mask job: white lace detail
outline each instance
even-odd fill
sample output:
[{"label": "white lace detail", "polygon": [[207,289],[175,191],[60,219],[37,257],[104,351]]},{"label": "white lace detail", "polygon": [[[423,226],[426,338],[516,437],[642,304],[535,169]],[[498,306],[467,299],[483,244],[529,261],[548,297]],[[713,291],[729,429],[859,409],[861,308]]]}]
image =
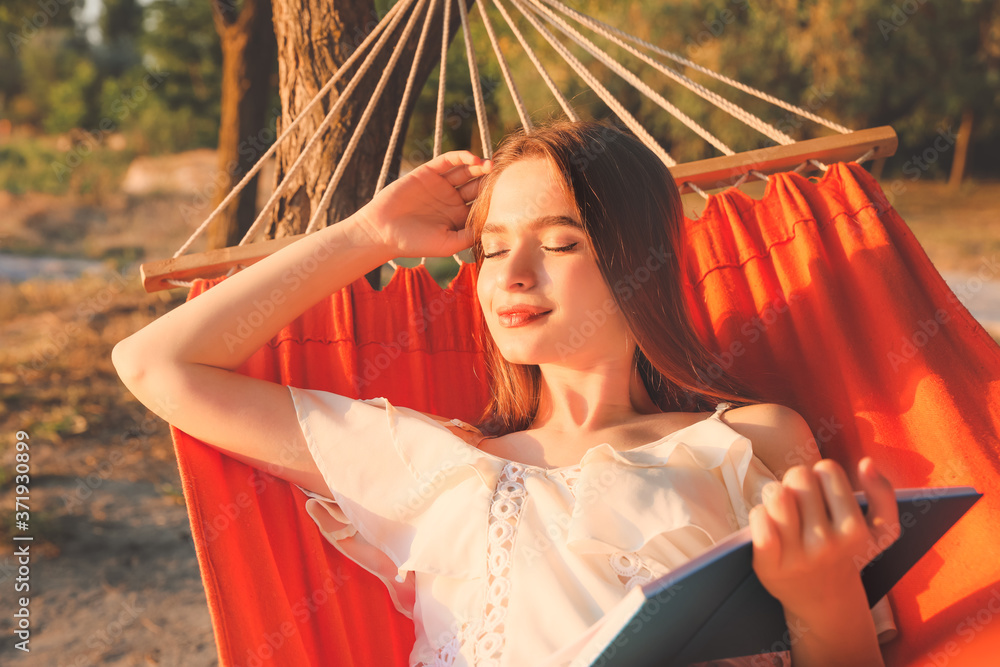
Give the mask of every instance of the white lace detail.
[{"label": "white lace detail", "polygon": [[479,667],[497,667],[504,644],[504,625],[511,588],[510,573],[514,539],[525,497],[525,489],[522,482],[524,466],[511,462],[504,467],[493,496],[488,525],[487,561],[488,565],[486,594],[480,627],[475,635],[475,664]]},{"label": "white lace detail", "polygon": [[433,659],[429,662],[425,661],[416,664],[414,667],[453,667],[460,654],[461,647],[468,629],[468,623],[464,623],[457,633],[443,634],[439,640],[441,643],[437,649]]},{"label": "white lace detail", "polygon": [[576,491],[575,487],[576,483],[582,474],[582,470],[578,467],[568,468],[558,471],[558,474],[566,484],[570,491],[575,497]]},{"label": "white lace detail", "polygon": [[636,552],[616,551],[609,556],[609,561],[613,571],[617,574],[626,591],[630,591],[635,586],[647,583],[654,578],[655,573],[642,559]]}]

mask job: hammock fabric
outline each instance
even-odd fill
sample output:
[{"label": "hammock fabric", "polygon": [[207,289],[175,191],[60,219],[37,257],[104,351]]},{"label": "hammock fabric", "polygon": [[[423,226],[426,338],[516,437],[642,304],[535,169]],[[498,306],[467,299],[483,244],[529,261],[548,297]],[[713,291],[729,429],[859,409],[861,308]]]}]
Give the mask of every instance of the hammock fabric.
[{"label": "hammock fabric", "polygon": [[[868,453],[899,487],[972,485],[985,496],[890,593],[900,637],[884,646],[888,665],[991,665],[1000,644],[1000,533],[994,528],[1000,505],[1000,349],[953,294],[876,183],[860,165],[835,163],[817,183],[793,173],[773,175],[760,202],[732,189],[711,197],[701,218],[686,221],[683,262],[690,309],[698,330],[723,367],[761,387],[766,395],[799,411],[809,423],[824,454],[851,468]],[[405,666],[414,637],[411,621],[396,611],[383,584],[326,543],[304,508],[306,496],[292,484],[241,463],[172,427],[194,538],[222,665]],[[265,380],[360,398],[384,396],[394,404],[474,423],[488,398],[481,348],[482,322],[474,287],[476,265],[464,264],[448,289],[442,291],[424,267],[398,268],[384,291],[374,291],[363,277],[312,307],[248,360],[238,371]],[[222,279],[196,281],[188,297],[192,299]]]}]

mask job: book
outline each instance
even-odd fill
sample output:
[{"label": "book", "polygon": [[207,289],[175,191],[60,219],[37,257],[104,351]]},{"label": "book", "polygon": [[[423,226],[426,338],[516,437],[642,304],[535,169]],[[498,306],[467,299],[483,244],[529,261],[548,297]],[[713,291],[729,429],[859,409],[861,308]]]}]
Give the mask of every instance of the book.
[{"label": "book", "polygon": [[[704,553],[661,578],[634,588],[598,622],[571,664],[575,667],[660,667],[789,650],[793,637],[785,622],[782,606],[761,584],[753,570],[749,526],[724,539]],[[870,606],[876,603],[982,496],[971,487],[938,487],[896,490],[901,529],[900,538],[876,557],[860,572]],[[863,493],[855,494],[863,510],[868,510]]]}]

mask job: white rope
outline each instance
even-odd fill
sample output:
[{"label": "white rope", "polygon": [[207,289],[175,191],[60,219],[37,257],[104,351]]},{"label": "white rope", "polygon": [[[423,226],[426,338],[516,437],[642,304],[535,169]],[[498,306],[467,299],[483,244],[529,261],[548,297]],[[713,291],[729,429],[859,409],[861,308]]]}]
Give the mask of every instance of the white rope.
[{"label": "white rope", "polygon": [[601,50],[588,39],[566,23],[562,18],[557,16],[549,9],[536,0],[526,0],[535,10],[543,13],[548,20],[559,28],[562,32],[613,71],[647,96],[697,134],[727,155],[736,155],[734,151],[697,122],[668,101],[641,80],[637,76]]},{"label": "white rope", "polygon": [[383,70],[376,87],[360,119],[353,129],[350,141],[339,159],[335,172],[331,177],[305,231],[307,234],[319,228],[320,219],[326,217],[328,208],[333,194],[343,175],[371,117],[385,89],[387,83],[408,41],[426,0],[417,0],[417,4],[406,23],[403,33],[396,43],[389,61]]},{"label": "white rope", "polygon": [[[422,58],[424,46],[436,5],[438,0],[431,0],[425,19],[415,55],[414,55],[401,103],[397,113],[390,141],[375,190],[375,195],[382,189],[387,178],[389,168],[402,127],[405,116],[404,112],[408,105],[417,70]],[[391,258],[389,262],[395,270],[397,266]],[[423,265],[426,258],[421,258],[421,265]]]},{"label": "white rope", "polygon": [[409,105],[418,67],[421,62],[425,43],[438,0],[432,0],[427,10],[421,34],[413,60],[394,124],[389,144],[385,155],[380,173],[374,192],[375,195],[383,188],[387,179],[390,165],[401,133],[405,118],[405,111]]},{"label": "white rope", "polygon": [[[279,197],[283,192],[292,175],[303,165],[306,154],[316,144],[327,127],[338,113],[340,109],[360,82],[402,17],[404,12],[393,12],[392,18],[386,26],[372,50],[365,58],[358,70],[352,77],[348,85],[340,95],[293,164],[285,175],[281,185],[273,192],[256,219],[239,244],[241,246],[250,242]],[[405,8],[413,4],[414,0],[401,0],[395,7]],[[382,25],[389,16],[388,13],[378,25]],[[347,62],[354,62],[354,53],[351,59]]]},{"label": "white rope", "polygon": [[702,196],[705,200],[709,200],[709,195],[696,185],[691,182],[685,182],[681,185],[685,185],[698,194]]},{"label": "white rope", "polygon": [[464,0],[458,0],[461,19],[471,82],[473,89],[475,105],[483,150],[483,154],[486,159],[492,159],[492,143],[488,127],[477,62],[472,42],[467,13]]},{"label": "white rope", "polygon": [[595,77],[545,28],[531,12],[526,10],[519,0],[511,0],[521,12],[577,73],[625,123],[639,139],[643,141],[664,163],[668,167],[673,167],[678,163],[659,145],[645,129]]},{"label": "white rope", "polygon": [[511,75],[507,62],[501,51],[492,23],[489,18],[484,7],[484,3],[481,1],[476,3],[483,21],[506,83],[516,107],[523,127],[528,134],[533,130],[533,124]]},{"label": "white rope", "polygon": [[[185,281],[173,279],[165,279],[164,282],[178,287],[186,287],[190,288],[194,285],[194,281]],[[237,264],[230,268],[230,270],[223,276],[227,278],[232,275],[238,270],[246,268],[243,264]]]},{"label": "white rope", "polygon": [[444,0],[444,21],[442,31],[442,40],[438,91],[433,154],[435,158],[441,154],[443,126],[447,55],[449,44],[450,17],[452,0]]},{"label": "white rope", "polygon": [[[382,20],[348,59],[281,134],[251,169],[199,227],[195,230],[189,238],[174,254],[173,259],[181,256],[232,201],[237,195],[262,168],[267,159],[276,151],[278,146],[307,115],[314,105],[318,103],[342,75],[355,61],[363,51],[382,30],[387,21],[391,19],[405,2],[401,2],[392,7]],[[276,193],[282,192],[288,181],[287,177],[275,187]]]},{"label": "white rope", "polygon": [[809,162],[824,172],[828,171],[828,166],[818,160],[814,159],[810,159]]},{"label": "white rope", "polygon": [[766,182],[769,180],[769,177],[761,172],[757,170],[751,170],[749,173]]},{"label": "white rope", "polygon": [[861,164],[871,158],[875,154],[876,150],[874,146],[861,156],[853,161],[858,164]]},{"label": "white rope", "polygon": [[[592,17],[586,16],[571,8],[563,6],[563,11],[582,17],[588,21],[599,24],[604,28],[629,40],[678,63],[712,77],[742,91],[755,96],[777,106],[841,133],[851,133],[850,129],[812,113],[804,109],[700,65],[684,57],[663,49]],[[552,0],[545,0],[551,4],[557,4]]]},{"label": "white rope", "polygon": [[503,16],[508,25],[528,55],[549,89],[556,98],[569,120],[575,122],[579,121],[579,117],[568,101],[552,80],[533,49],[525,39],[515,23],[499,0],[492,0]]},{"label": "white rope", "polygon": [[[557,0],[544,0],[549,4],[555,6],[567,14],[574,13],[579,21],[634,55],[672,79],[754,129],[780,144],[786,145],[795,143],[794,139],[753,114],[673,69],[654,60],[617,37],[609,31],[601,27],[599,23],[571,10]],[[642,91],[646,92],[647,85],[643,84]],[[607,52],[603,52],[607,58]]]},{"label": "white rope", "polygon": [[[401,131],[405,116],[404,112],[407,107],[416,76],[418,66],[422,60],[424,46],[434,12],[437,4],[437,0],[431,0],[425,19],[420,39],[413,60],[400,107],[398,111],[390,142],[375,191],[376,193],[381,190],[387,177],[390,162]],[[460,267],[463,262],[456,252],[452,256]],[[399,268],[392,258],[387,261],[395,269]],[[439,109],[443,109],[443,98],[439,97]],[[444,26],[444,34],[447,35],[448,26],[447,19]],[[424,265],[427,257],[422,257],[420,264]],[[443,86],[439,86],[439,94],[443,90]],[[446,17],[448,13],[447,7],[445,11]],[[444,61],[442,61],[442,69],[444,66]],[[440,147],[437,145],[435,151]],[[434,157],[438,156],[436,151]]]}]

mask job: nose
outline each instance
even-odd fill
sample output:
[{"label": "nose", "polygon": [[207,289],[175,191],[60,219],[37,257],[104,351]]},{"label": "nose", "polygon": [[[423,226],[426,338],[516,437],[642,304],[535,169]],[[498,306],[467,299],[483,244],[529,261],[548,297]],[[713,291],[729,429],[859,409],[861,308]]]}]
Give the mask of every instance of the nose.
[{"label": "nose", "polygon": [[506,258],[497,274],[497,286],[508,291],[523,291],[532,288],[537,282],[540,268],[538,264],[539,260],[538,251],[529,247],[522,246],[520,247],[511,247],[506,254]]}]

